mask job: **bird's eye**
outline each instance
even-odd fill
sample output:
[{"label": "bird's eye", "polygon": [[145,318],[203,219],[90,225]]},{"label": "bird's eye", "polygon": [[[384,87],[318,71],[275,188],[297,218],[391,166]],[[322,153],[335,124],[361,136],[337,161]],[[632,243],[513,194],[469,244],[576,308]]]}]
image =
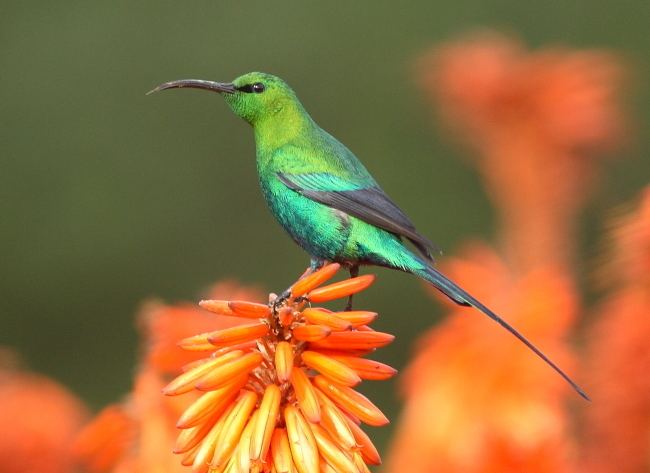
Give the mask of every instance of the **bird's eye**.
[{"label": "bird's eye", "polygon": [[259,82],[258,83],[250,84],[246,84],[242,86],[236,87],[237,90],[246,93],[262,93],[265,89],[265,87],[263,83]]}]

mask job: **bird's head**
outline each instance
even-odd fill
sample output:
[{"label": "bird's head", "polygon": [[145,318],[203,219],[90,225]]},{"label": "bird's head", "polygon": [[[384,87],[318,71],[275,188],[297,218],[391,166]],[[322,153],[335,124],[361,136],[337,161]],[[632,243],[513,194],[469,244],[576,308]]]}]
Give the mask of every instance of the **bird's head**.
[{"label": "bird's head", "polygon": [[299,104],[297,97],[291,88],[281,79],[270,74],[258,72],[253,72],[242,75],[229,83],[214,82],[205,80],[187,79],[168,82],[161,84],[148,93],[174,88],[198,88],[220,93],[233,111],[237,115],[253,125],[262,120],[277,115],[285,110],[292,109]]}]

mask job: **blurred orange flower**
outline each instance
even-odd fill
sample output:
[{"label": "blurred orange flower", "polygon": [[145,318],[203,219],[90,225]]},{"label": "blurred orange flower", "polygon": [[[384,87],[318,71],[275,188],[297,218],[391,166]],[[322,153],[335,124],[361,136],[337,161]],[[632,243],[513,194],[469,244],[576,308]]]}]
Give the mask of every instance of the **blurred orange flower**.
[{"label": "blurred orange flower", "polygon": [[[143,309],[138,317],[138,321],[145,343],[144,363],[148,365],[162,373],[174,374],[178,372],[182,366],[201,357],[200,353],[186,351],[178,346],[178,341],[188,336],[215,328],[215,324],[222,328],[226,328],[247,322],[244,318],[233,317],[221,318],[216,323],[214,315],[191,304],[168,305],[157,302],[148,302]],[[216,284],[205,294],[209,298],[226,298],[249,300],[260,302],[264,301],[264,292],[258,287],[245,287],[233,281],[226,280]]]},{"label": "blurred orange flower", "polygon": [[[404,381],[406,403],[389,457],[388,471],[435,472],[571,472],[573,450],[563,406],[565,387],[561,379],[544,364],[487,318],[480,318],[454,307],[450,316],[440,326],[433,329],[419,341],[416,355],[407,370]],[[535,270],[524,276],[514,276],[504,262],[489,248],[476,244],[465,251],[463,259],[451,259],[446,272],[488,305],[503,315],[563,367],[569,368],[575,363],[563,342],[578,313],[575,290],[570,280],[560,271],[550,268]]]},{"label": "blurred orange flower", "polygon": [[[138,317],[143,340],[143,359],[136,376],[133,390],[124,402],[109,406],[103,410],[77,435],[73,448],[77,464],[85,471],[92,473],[134,473],[144,471],[156,473],[167,473],[188,471],[186,467],[181,466],[172,452],[173,440],[177,433],[175,422],[187,402],[161,396],[161,390],[169,382],[169,373],[177,373],[182,366],[203,357],[203,353],[189,352],[178,347],[178,340],[195,333],[217,327],[228,328],[248,321],[237,317],[215,319],[213,314],[189,304],[167,305],[151,301],[144,306]],[[206,294],[210,297],[222,297],[229,296],[259,300],[263,299],[262,292],[256,288],[244,287],[232,281],[216,283]]]},{"label": "blurred orange flower", "polygon": [[647,311],[650,306],[650,186],[643,193],[639,208],[617,221],[613,231],[614,239],[614,251],[608,268],[610,286],[617,290],[604,302],[598,312],[598,320],[591,331],[588,369],[588,377],[597,407],[586,409],[585,434],[584,471],[596,473],[642,473],[650,470],[650,318]]},{"label": "blurred orange flower", "polygon": [[[59,384],[44,376],[24,371],[3,364],[0,368],[0,423],[3,427],[0,445],[0,470],[4,473],[23,473],[28,472],[51,473],[71,473],[73,466],[73,460],[69,447],[71,442],[86,416],[86,408],[79,399]],[[3,354],[2,361],[7,358]]]},{"label": "blurred orange flower", "polygon": [[515,39],[492,32],[483,32],[467,39],[438,47],[420,61],[420,81],[427,95],[439,108],[445,121],[456,129],[462,138],[473,145],[481,157],[478,164],[485,177],[489,193],[500,213],[503,250],[511,267],[524,273],[538,265],[552,263],[569,269],[573,253],[575,216],[589,195],[598,170],[592,155],[612,150],[623,140],[624,128],[619,95],[622,83],[622,68],[618,57],[603,51],[581,51],[552,47],[530,53]]},{"label": "blurred orange flower", "polygon": [[223,316],[249,318],[249,324],[197,334],[179,342],[184,349],[210,355],[184,367],[184,372],[163,389],[164,394],[174,396],[198,391],[202,393],[183,413],[176,424],[181,430],[173,450],[182,456],[181,463],[192,467],[195,472],[294,472],[305,473],[332,472],[368,472],[367,464],[377,464],[381,460],[373,444],[358,426],[359,421],[377,427],[389,421],[373,403],[352,388],[365,379],[386,379],[396,372],[386,365],[361,357],[394,340],[392,335],[374,331],[368,325],[378,314],[364,311],[332,312],[326,309],[307,306],[349,296],[365,289],[373,282],[374,276],[366,275],[323,286],[339,269],[339,264],[331,264],[295,282],[287,299],[270,298],[270,303],[262,304],[245,301],[204,300],[200,303],[203,308]]}]

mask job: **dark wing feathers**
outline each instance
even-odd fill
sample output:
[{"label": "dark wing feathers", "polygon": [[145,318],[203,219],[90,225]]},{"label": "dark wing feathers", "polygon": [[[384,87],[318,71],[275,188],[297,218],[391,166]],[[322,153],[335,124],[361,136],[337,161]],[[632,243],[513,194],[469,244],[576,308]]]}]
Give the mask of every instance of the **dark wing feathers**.
[{"label": "dark wing feathers", "polygon": [[278,173],[277,175],[281,182],[291,189],[310,199],[341,211],[395,234],[407,238],[428,260],[433,260],[430,250],[439,251],[435,245],[417,232],[414,225],[398,206],[378,187],[370,187],[348,190],[317,190],[300,185],[299,180],[306,180],[293,178],[291,174]]}]

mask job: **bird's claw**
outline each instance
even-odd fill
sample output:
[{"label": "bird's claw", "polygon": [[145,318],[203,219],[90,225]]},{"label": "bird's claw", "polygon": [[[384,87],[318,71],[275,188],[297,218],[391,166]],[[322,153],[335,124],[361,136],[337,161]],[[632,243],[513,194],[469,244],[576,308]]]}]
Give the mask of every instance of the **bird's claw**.
[{"label": "bird's claw", "polygon": [[275,299],[272,303],[272,308],[273,312],[277,314],[279,310],[284,304],[291,296],[291,290],[292,289],[288,288],[275,298]]}]

